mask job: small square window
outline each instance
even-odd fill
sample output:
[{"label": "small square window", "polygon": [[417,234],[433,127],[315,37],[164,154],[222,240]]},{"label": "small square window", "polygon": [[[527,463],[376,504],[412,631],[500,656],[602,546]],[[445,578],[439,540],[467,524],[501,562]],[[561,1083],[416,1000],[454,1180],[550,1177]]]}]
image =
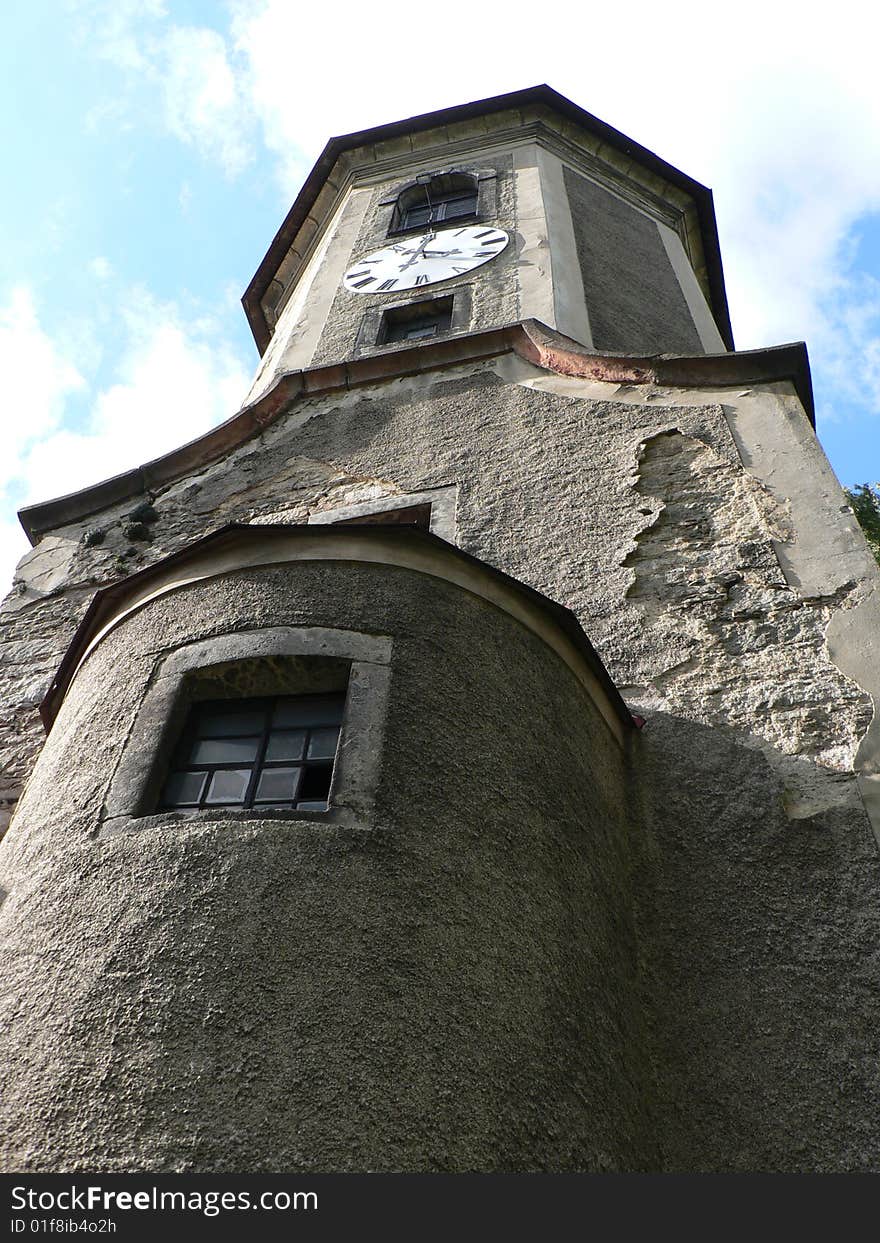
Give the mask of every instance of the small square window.
[{"label": "small square window", "polygon": [[344,708],[344,694],[327,694],[271,697],[262,699],[205,701],[193,706],[174,757],[161,799],[161,808],[193,811],[219,807],[265,809],[326,810]]},{"label": "small square window", "polygon": [[380,328],[378,344],[406,341],[416,341],[435,337],[449,331],[452,322],[453,296],[448,296],[388,309],[383,315]]}]

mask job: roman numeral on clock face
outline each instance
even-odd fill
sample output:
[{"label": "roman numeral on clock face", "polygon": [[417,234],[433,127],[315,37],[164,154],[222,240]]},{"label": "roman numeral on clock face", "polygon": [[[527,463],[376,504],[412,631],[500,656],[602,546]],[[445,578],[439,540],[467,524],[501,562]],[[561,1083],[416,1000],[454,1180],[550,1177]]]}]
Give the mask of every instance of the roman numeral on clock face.
[{"label": "roman numeral on clock face", "polygon": [[[351,283],[357,288],[361,288],[376,281],[376,277],[365,273],[352,274]],[[361,277],[364,279],[357,279]]]},{"label": "roman numeral on clock face", "polygon": [[378,287],[379,292],[393,289],[398,281],[395,277],[384,281]]},{"label": "roman numeral on clock face", "polygon": [[427,275],[421,274],[416,276],[415,285],[417,286],[421,285],[425,285],[429,283],[429,279]]}]

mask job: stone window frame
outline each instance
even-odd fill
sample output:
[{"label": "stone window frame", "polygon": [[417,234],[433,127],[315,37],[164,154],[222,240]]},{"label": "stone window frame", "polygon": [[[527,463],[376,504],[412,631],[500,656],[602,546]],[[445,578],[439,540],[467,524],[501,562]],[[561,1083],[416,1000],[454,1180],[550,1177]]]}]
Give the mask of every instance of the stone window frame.
[{"label": "stone window frame", "polygon": [[456,543],[456,517],[458,493],[458,486],[453,484],[424,491],[393,494],[350,505],[310,513],[307,520],[308,525],[331,525],[379,514],[398,509],[407,509],[420,505],[429,504],[431,508],[429,531],[449,543]]},{"label": "stone window frame", "polygon": [[406,230],[395,230],[394,223],[397,205],[401,195],[427,181],[452,174],[463,175],[474,179],[477,191],[477,203],[474,215],[467,218],[467,222],[478,222],[495,217],[497,213],[497,190],[498,170],[491,167],[474,167],[458,165],[430,170],[404,183],[396,185],[392,191],[380,198],[374,218],[373,237],[377,240],[381,238],[405,236],[426,231],[423,224]]},{"label": "stone window frame", "polygon": [[[374,352],[418,348],[423,344],[429,344],[456,334],[470,331],[471,325],[474,281],[458,284],[451,288],[439,288],[427,295],[424,286],[415,289],[409,298],[389,304],[368,307],[361,319],[353,351],[355,357]],[[424,342],[404,340],[400,341],[382,341],[383,327],[387,315],[404,310],[414,303],[424,304],[426,308],[434,301],[443,301],[452,297],[452,308],[449,326]]]},{"label": "stone window frame", "polygon": [[[106,836],[163,826],[192,827],[211,822],[314,822],[362,829],[372,827],[390,689],[392,642],[391,637],[322,627],[299,626],[244,630],[191,641],[156,657],[146,689],[125,742],[104,802],[98,836]],[[327,811],[267,811],[225,808],[196,811],[155,810],[170,758],[190,705],[185,682],[200,670],[229,661],[288,657],[333,657],[351,663],[343,717]]]}]

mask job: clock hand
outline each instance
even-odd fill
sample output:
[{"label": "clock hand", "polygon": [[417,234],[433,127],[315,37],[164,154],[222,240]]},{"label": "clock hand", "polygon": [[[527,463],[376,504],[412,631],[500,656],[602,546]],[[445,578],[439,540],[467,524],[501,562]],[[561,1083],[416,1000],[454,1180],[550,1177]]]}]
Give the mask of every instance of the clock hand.
[{"label": "clock hand", "polygon": [[400,266],[400,272],[411,266],[424,256],[425,249],[436,236],[433,232],[425,236],[416,251],[410,252],[412,257],[405,263]]},{"label": "clock hand", "polygon": [[424,236],[417,249],[413,254],[417,256],[424,252],[425,248],[435,239],[437,233],[431,232]]}]

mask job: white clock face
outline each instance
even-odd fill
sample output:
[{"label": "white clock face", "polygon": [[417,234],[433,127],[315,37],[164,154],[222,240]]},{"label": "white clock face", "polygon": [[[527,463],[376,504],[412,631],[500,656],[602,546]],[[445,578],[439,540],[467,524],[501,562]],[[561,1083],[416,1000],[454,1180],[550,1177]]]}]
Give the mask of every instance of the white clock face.
[{"label": "white clock face", "polygon": [[510,239],[504,230],[483,225],[476,225],[408,237],[366,256],[350,267],[344,278],[345,288],[354,294],[390,293],[433,284],[459,276],[487,262],[503,251]]}]

